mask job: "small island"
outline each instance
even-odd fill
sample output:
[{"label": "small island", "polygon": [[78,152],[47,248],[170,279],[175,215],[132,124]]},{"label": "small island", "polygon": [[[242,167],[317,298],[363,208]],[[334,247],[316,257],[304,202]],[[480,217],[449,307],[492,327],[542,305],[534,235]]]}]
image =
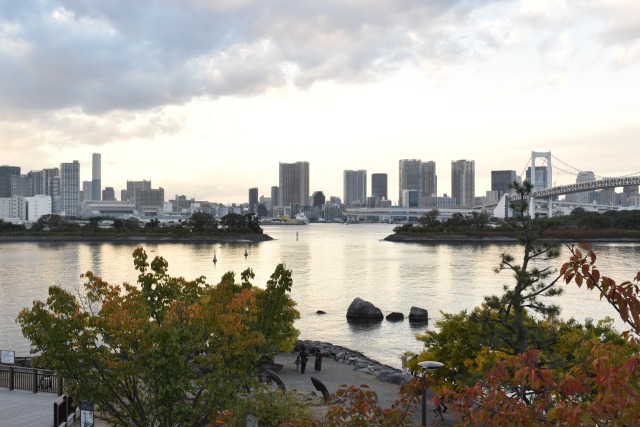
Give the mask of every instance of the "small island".
[{"label": "small island", "polygon": [[[500,221],[490,217],[488,213],[480,212],[467,216],[456,214],[446,220],[439,220],[439,211],[435,209],[428,212],[415,223],[407,223],[394,228],[394,234],[388,236],[383,240],[396,242],[429,243],[518,243],[522,224],[515,218]],[[554,243],[584,241],[590,243],[625,242],[634,243],[640,242],[640,210],[608,211],[604,213],[589,212],[582,208],[576,208],[568,215],[555,216],[551,218],[538,218],[534,220],[543,223],[544,233],[540,240]]]},{"label": "small island", "polygon": [[75,220],[54,214],[44,215],[29,227],[0,220],[0,242],[22,242],[37,241],[60,242],[111,242],[136,243],[140,242],[187,243],[214,243],[218,242],[241,243],[269,241],[273,239],[263,232],[254,214],[243,215],[234,213],[226,215],[218,220],[211,214],[196,211],[187,221],[163,225],[158,219],[152,219],[146,222],[134,217],[120,218],[93,217],[86,220]]}]

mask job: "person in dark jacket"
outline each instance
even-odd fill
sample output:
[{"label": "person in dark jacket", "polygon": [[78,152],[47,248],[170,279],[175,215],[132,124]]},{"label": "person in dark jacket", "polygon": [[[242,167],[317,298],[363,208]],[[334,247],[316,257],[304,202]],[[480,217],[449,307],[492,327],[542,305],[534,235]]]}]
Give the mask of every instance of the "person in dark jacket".
[{"label": "person in dark jacket", "polygon": [[306,350],[306,347],[303,347],[300,352],[299,354],[300,360],[300,370],[303,375],[305,372],[306,366],[308,359],[308,354]]}]

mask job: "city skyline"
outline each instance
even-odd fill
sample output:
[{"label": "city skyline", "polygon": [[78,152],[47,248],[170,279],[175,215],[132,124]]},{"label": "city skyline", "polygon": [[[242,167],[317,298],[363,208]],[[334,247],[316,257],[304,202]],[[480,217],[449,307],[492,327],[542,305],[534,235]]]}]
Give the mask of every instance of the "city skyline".
[{"label": "city skyline", "polygon": [[20,166],[23,174],[79,160],[81,181],[92,181],[92,153],[101,153],[101,188],[113,187],[117,193],[130,181],[148,180],[165,189],[166,199],[179,195],[222,203],[246,203],[248,189],[257,187],[265,197],[278,182],[278,162],[310,162],[310,192],[323,191],[327,198],[343,194],[343,171],[360,169],[388,175],[389,198],[397,203],[399,159],[420,159],[437,164],[438,195],[451,193],[449,163],[458,159],[474,160],[476,196],[491,188],[491,170],[514,170],[521,176],[533,151],[549,151],[572,166],[602,176],[617,176],[639,172],[635,161],[640,131],[640,85],[636,84],[640,69],[640,5],[634,0],[618,0],[571,3],[561,0],[387,2],[373,6],[364,2],[330,4],[314,1],[283,5],[272,2],[136,2],[79,4],[50,0],[42,2],[10,2],[0,8],[0,164]]}]

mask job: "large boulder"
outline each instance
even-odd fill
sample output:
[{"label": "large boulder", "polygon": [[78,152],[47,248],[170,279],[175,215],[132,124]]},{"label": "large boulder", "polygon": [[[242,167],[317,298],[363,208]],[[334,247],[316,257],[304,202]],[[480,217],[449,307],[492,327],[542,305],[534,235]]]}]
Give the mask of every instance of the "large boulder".
[{"label": "large boulder", "polygon": [[400,321],[404,320],[404,316],[402,313],[398,312],[391,312],[386,316],[386,320],[391,321]]},{"label": "large boulder", "polygon": [[425,309],[413,306],[412,306],[410,310],[409,316],[408,316],[410,321],[419,322],[428,322],[428,311]]},{"label": "large boulder", "polygon": [[357,297],[353,300],[348,309],[346,316],[347,320],[356,321],[380,321],[384,319],[384,316],[381,310],[369,302]]}]

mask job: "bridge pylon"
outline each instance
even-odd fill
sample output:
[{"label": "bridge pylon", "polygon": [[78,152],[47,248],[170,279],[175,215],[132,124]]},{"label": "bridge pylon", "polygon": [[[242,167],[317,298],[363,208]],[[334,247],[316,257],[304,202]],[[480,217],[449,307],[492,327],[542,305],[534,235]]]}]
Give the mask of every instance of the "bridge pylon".
[{"label": "bridge pylon", "polygon": [[[552,188],[552,158],[551,151],[546,152],[532,151],[531,162],[531,171],[530,175],[531,183],[533,186],[533,190],[549,189]],[[536,159],[546,159],[546,176],[539,182],[536,171]],[[535,215],[535,202],[533,197],[531,197],[529,209],[532,219]],[[548,216],[552,217],[552,199],[550,196],[548,203]]]}]

